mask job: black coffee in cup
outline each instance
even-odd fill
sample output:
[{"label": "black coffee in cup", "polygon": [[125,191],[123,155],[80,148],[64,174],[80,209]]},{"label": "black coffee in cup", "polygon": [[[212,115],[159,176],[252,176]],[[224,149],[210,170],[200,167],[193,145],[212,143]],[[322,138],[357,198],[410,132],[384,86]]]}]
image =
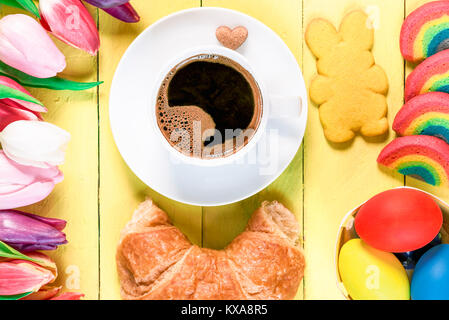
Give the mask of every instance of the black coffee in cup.
[{"label": "black coffee in cup", "polygon": [[197,55],[183,61],[173,68],[165,78],[159,90],[156,111],[158,125],[166,140],[179,151],[193,157],[208,158],[226,157],[237,152],[247,144],[254,135],[260,123],[262,115],[262,98],[260,90],[252,75],[238,63],[226,57],[215,55],[203,54],[205,55]]}]

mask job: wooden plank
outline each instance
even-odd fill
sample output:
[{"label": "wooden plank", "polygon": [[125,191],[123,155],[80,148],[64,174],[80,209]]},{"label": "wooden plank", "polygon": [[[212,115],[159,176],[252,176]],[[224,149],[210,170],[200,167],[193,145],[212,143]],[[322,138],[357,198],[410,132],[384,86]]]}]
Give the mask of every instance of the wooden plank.
[{"label": "wooden plank", "polygon": [[[71,133],[72,138],[67,151],[66,162],[61,168],[65,176],[65,180],[59,184],[48,198],[37,204],[23,209],[26,211],[48,217],[64,219],[68,221],[66,232],[69,244],[62,246],[50,254],[55,260],[58,266],[59,275],[56,284],[63,286],[63,291],[76,291],[85,293],[87,299],[98,299],[98,242],[97,191],[98,169],[97,156],[98,152],[97,143],[97,133],[98,129],[97,120],[97,90],[93,89],[81,92],[59,91],[54,91],[43,89],[30,89],[31,93],[44,103],[50,112],[44,115],[44,119],[66,130]],[[82,51],[70,47],[55,39],[55,42],[65,55],[67,60],[67,68],[61,76],[81,81],[97,81],[97,63],[95,58]],[[18,13],[20,9],[2,9],[2,14]],[[96,17],[96,9],[90,12]]]},{"label": "wooden plank", "polygon": [[100,16],[100,27],[102,46],[100,58],[100,79],[105,82],[100,91],[100,216],[100,261],[101,299],[119,299],[119,285],[116,272],[115,253],[120,231],[130,218],[136,206],[148,196],[152,197],[157,204],[168,213],[176,225],[195,243],[201,243],[201,208],[180,204],[163,197],[152,190],[138,180],[126,165],[119,154],[112,137],[109,123],[108,104],[109,94],[112,78],[119,61],[124,52],[135,38],[146,28],[157,20],[173,12],[200,5],[200,0],[174,0],[168,1],[146,0],[144,1],[133,1],[133,5],[142,17],[141,22],[137,24],[124,24],[114,19],[102,12]]},{"label": "wooden plank", "polygon": [[[281,202],[294,212],[299,222],[302,223],[302,162],[303,154],[301,149],[290,166],[276,182],[260,193],[246,200],[230,205],[203,209],[203,245],[206,247],[220,249],[225,246],[243,231],[251,215],[260,205],[264,200],[277,200]],[[287,44],[299,61],[302,61],[302,44],[301,40],[302,30],[302,2],[298,0],[285,0],[281,1],[263,0],[203,0],[203,6],[218,6],[237,10],[257,18],[278,33]],[[297,299],[302,299],[302,286],[298,292]]]},{"label": "wooden plank", "polygon": [[[434,187],[418,180],[410,177],[406,177],[406,182],[407,186],[418,188],[431,193],[441,198],[446,201],[449,201],[449,188],[442,188]],[[406,0],[406,11],[407,15],[422,5],[428,2],[433,2],[429,0]],[[406,75],[410,74],[414,70],[415,65],[407,62],[406,67]]]},{"label": "wooden plank", "polygon": [[[305,299],[339,299],[343,298],[337,287],[334,263],[334,252],[338,228],[343,217],[350,210],[377,193],[403,184],[402,176],[380,169],[375,160],[387,141],[375,140],[370,142],[359,136],[351,143],[340,146],[331,144],[325,139],[319,119],[318,108],[312,103],[309,108],[309,120],[305,143],[305,194],[305,247],[308,266],[305,279]],[[387,1],[361,0],[304,0],[304,23],[305,29],[313,18],[321,17],[327,19],[338,27],[345,14],[355,9],[366,10],[375,21],[375,43],[373,52],[377,63],[386,70],[390,84],[388,97],[390,125],[403,100],[403,63],[399,48],[399,35],[404,13],[404,4],[403,0]],[[315,58],[305,45],[304,50],[304,70],[307,86],[316,72]],[[391,132],[385,140],[391,140],[395,135]]]}]

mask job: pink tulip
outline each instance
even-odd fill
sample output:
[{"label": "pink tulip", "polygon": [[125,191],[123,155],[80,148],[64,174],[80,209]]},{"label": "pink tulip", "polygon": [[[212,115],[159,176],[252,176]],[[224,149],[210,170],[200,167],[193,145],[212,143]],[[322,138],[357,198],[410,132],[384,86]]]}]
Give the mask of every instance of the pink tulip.
[{"label": "pink tulip", "polygon": [[33,293],[25,297],[20,299],[21,300],[80,300],[83,296],[84,298],[84,294],[80,293],[70,292],[63,293],[58,295],[58,294],[61,290],[62,287],[47,287],[47,286],[42,288],[37,292]]},{"label": "pink tulip", "polygon": [[41,16],[41,22],[43,26],[60,40],[70,45],[83,50],[94,56],[98,51],[100,44],[99,34],[94,20],[80,0],[40,0],[39,5]]},{"label": "pink tulip", "polygon": [[0,262],[0,295],[8,296],[21,294],[28,292],[37,292],[43,286],[55,280],[55,274],[50,270],[44,268],[34,263],[23,260],[13,260],[6,262]]},{"label": "pink tulip", "polygon": [[35,20],[29,16],[22,14],[14,14],[3,17],[0,21],[0,60],[9,65],[21,71],[38,78],[49,78],[64,70],[66,66],[65,58],[53,42],[43,27]]},{"label": "pink tulip", "polygon": [[83,296],[84,298],[84,294],[80,293],[70,292],[66,292],[68,293],[64,293],[58,296],[54,297],[48,300],[80,300]]},{"label": "pink tulip", "polygon": [[[16,99],[0,99],[0,133],[7,126],[11,123],[16,121],[23,120],[43,120],[39,112],[47,112],[46,108],[38,104],[33,103]],[[0,84],[14,89],[22,92],[28,95],[32,95],[19,84],[13,80],[7,77],[0,76]]]},{"label": "pink tulip", "polygon": [[52,191],[57,183],[63,181],[63,175],[57,167],[53,166],[46,168],[41,168],[21,165],[9,159],[2,150],[0,152],[0,210],[16,208],[36,203],[46,198]]},{"label": "pink tulip", "polygon": [[54,298],[60,291],[62,287],[43,287],[45,288],[41,288],[38,292],[35,292],[25,297],[20,299],[21,300],[48,300]]},{"label": "pink tulip", "polygon": [[13,107],[7,104],[0,100],[0,132],[11,123],[16,121],[23,120],[41,120],[39,113],[33,112],[19,105]]},{"label": "pink tulip", "polygon": [[[41,105],[30,102],[20,100],[16,99],[2,99],[0,101],[4,103],[12,106],[16,108],[17,104],[29,110],[29,111],[40,112],[47,112],[47,109]],[[9,78],[4,76],[0,76],[0,85],[3,85],[22,92],[30,96],[32,95],[23,87],[20,84],[13,80]]]},{"label": "pink tulip", "polygon": [[48,256],[40,252],[36,251],[35,252],[31,252],[26,254],[27,257],[34,259],[39,262],[35,262],[36,264],[49,270],[52,272],[55,278],[57,277],[57,266],[55,262]]}]

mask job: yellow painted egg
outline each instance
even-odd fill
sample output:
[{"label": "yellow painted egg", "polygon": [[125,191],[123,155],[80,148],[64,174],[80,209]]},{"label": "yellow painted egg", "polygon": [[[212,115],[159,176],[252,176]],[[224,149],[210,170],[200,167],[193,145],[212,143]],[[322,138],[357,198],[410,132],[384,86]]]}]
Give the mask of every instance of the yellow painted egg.
[{"label": "yellow painted egg", "polygon": [[346,289],[351,298],[355,300],[406,300],[410,299],[410,283],[406,271],[394,254],[378,250],[369,246],[360,239],[352,239],[343,245],[340,251],[338,265],[341,278]]}]

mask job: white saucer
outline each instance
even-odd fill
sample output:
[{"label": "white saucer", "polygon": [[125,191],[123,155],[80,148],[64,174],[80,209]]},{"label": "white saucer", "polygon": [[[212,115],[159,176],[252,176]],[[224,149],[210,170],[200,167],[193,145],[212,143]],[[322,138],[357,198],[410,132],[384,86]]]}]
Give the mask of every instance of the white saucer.
[{"label": "white saucer", "polygon": [[[122,156],[133,172],[147,185],[164,196],[183,203],[204,206],[216,206],[236,202],[251,196],[265,188],[281,175],[293,159],[303,140],[307,118],[307,94],[301,71],[294,56],[279,36],[259,21],[242,13],[222,8],[196,8],[178,12],[162,19],[148,28],[133,42],[124,55],[116,71],[112,84],[109,107],[111,126],[115,141]],[[267,136],[259,141],[260,146],[266,146],[269,138],[273,140],[269,152],[257,154],[257,162],[246,159],[243,164],[232,163],[218,167],[198,167],[174,162],[148,120],[149,97],[163,66],[181,52],[196,46],[218,44],[215,35],[216,27],[226,25],[232,27],[240,25],[245,26],[249,32],[248,40],[237,51],[246,57],[260,76],[270,94],[285,96],[298,96],[302,98],[304,111],[299,119],[268,119]],[[273,160],[266,164],[268,157]]]}]

